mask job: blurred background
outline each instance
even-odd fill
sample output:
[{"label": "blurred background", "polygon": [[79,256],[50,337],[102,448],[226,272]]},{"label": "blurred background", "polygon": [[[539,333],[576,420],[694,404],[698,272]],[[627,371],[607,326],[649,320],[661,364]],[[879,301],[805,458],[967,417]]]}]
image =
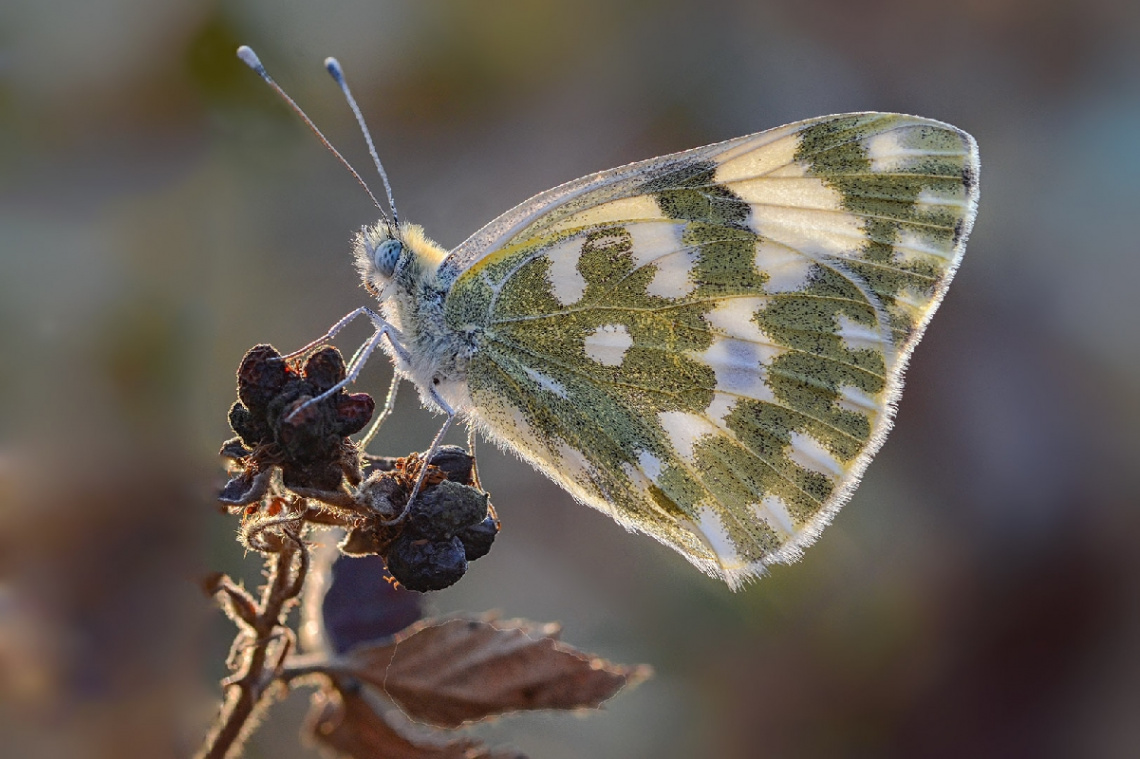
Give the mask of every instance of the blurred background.
[{"label": "blurred background", "polygon": [[[505,526],[495,547],[458,585],[429,599],[432,612],[485,611],[563,623],[567,642],[623,663],[651,663],[657,676],[591,715],[520,715],[479,731],[538,757],[1125,757],[1140,750],[1140,513],[1137,508],[1140,288],[1140,6],[1121,0],[771,0],[357,2],[136,0],[10,0],[0,7],[0,749],[8,757],[147,757],[191,755],[214,713],[232,628],[197,586],[214,569],[257,582],[260,565],[234,542],[236,524],[212,500],[224,477],[219,457],[239,357],[259,341],[293,350],[369,299],[350,266],[348,237],[376,213],[358,186],[233,52],[245,42],[366,177],[372,169],[350,113],[320,63],[339,56],[375,134],[402,212],[448,248],[529,195],[593,171],[826,113],[870,109],[915,113],[951,122],[975,134],[982,150],[982,206],[964,266],[913,361],[895,430],[851,502],[804,559],[734,594],[649,539],[630,535],[486,444],[480,468]],[[303,691],[271,710],[247,757],[315,757],[295,736],[307,704]],[[407,391],[377,450],[396,455],[426,446],[438,424]],[[375,360],[357,388],[382,396],[390,370]],[[367,334],[362,324],[340,341],[346,351]]]}]

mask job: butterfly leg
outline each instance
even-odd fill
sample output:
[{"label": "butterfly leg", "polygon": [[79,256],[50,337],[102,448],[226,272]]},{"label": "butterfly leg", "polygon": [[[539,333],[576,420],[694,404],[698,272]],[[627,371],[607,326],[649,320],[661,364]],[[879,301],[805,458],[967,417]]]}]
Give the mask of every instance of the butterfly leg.
[{"label": "butterfly leg", "polygon": [[[371,338],[357,350],[347,368],[345,378],[321,394],[306,401],[291,412],[286,419],[290,419],[307,407],[320,402],[337,393],[343,388],[356,380],[369,357],[385,338],[389,340],[397,354],[404,360],[408,356],[407,351],[400,342],[401,334],[397,329],[377,314],[368,309],[359,309],[371,319],[376,326],[376,330]],[[389,395],[393,394],[390,389]],[[394,403],[393,397],[390,402]]]},{"label": "butterfly leg", "polygon": [[276,360],[286,361],[308,353],[317,347],[330,341],[345,327],[357,318],[366,314],[375,325],[379,316],[366,307],[360,307],[346,315],[336,322],[325,334],[297,350],[282,356]]},{"label": "butterfly leg", "polygon": [[390,520],[381,523],[385,525],[393,525],[402,522],[406,517],[420,490],[428,469],[427,464],[435,455],[456,416],[456,411],[432,388],[431,393],[432,399],[447,416],[443,424],[433,439],[423,458],[423,462],[411,493],[406,504],[400,514]]},{"label": "butterfly leg", "polygon": [[433,458],[455,418],[456,413],[452,407],[432,388],[431,393],[432,400],[443,410],[447,417],[440,429],[433,439],[423,459],[425,464],[421,469],[405,510],[411,505],[419,491],[427,471],[427,463]]},{"label": "butterfly leg", "polygon": [[[476,452],[477,435],[474,427],[469,426],[467,438],[468,452],[472,459],[471,485],[482,492],[486,492],[481,483],[478,470],[478,462]],[[497,519],[497,515],[493,505],[488,499],[488,513],[493,519]]]},{"label": "butterfly leg", "polygon": [[478,463],[476,453],[476,436],[475,429],[469,425],[467,439],[468,452],[472,459],[472,470],[471,479],[472,483],[477,489],[482,490],[478,470]]},{"label": "butterfly leg", "polygon": [[367,448],[375,437],[383,423],[394,410],[397,392],[401,379],[399,375],[394,374],[383,408],[374,421],[367,432],[358,442],[358,446],[361,451],[367,451]]}]

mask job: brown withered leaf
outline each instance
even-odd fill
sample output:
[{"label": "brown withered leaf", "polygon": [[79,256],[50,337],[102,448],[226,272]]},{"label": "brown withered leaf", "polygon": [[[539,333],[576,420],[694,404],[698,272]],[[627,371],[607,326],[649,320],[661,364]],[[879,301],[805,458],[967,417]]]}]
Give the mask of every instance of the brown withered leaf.
[{"label": "brown withered leaf", "polygon": [[557,640],[558,625],[537,626],[530,622],[461,618],[442,622],[424,621],[410,628],[389,645],[356,648],[340,661],[335,670],[376,686],[393,699],[413,721],[450,728],[498,714],[523,710],[596,708],[627,684],[637,684],[651,674],[648,666],[619,666],[583,653]]},{"label": "brown withered leaf", "polygon": [[309,735],[320,745],[352,759],[526,759],[524,755],[516,752],[492,750],[479,741],[467,738],[445,741],[424,739],[413,739],[396,728],[364,695],[359,688],[339,688],[332,685],[327,685],[313,694],[306,727]]}]

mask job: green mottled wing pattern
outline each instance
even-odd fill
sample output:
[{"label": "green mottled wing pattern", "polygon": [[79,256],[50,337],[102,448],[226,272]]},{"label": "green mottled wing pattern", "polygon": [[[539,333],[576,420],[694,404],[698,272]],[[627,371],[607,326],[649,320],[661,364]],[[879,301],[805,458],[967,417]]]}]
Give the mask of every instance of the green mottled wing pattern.
[{"label": "green mottled wing pattern", "polygon": [[736,587],[774,562],[793,561],[844,503],[890,426],[905,364],[960,261],[976,208],[978,160],[973,138],[946,124],[906,115],[863,113],[822,118],[601,173],[549,191],[501,217],[454,251],[440,269],[450,287],[444,311],[450,328],[477,336],[467,375],[472,423],[550,476],[580,500],[678,550],[696,566]]}]

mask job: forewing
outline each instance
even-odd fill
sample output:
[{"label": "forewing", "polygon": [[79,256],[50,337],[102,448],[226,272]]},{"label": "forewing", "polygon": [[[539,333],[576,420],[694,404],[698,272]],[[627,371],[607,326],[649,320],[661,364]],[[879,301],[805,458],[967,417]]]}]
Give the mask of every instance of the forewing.
[{"label": "forewing", "polygon": [[869,113],[825,117],[587,177],[538,196],[488,225],[450,255],[440,273],[451,286],[446,309],[450,327],[479,336],[467,374],[475,423],[589,504],[677,549],[698,567],[737,586],[770,563],[795,559],[844,503],[890,425],[906,359],[944,293],[962,254],[976,208],[978,161],[973,138],[948,125],[916,117]]}]

